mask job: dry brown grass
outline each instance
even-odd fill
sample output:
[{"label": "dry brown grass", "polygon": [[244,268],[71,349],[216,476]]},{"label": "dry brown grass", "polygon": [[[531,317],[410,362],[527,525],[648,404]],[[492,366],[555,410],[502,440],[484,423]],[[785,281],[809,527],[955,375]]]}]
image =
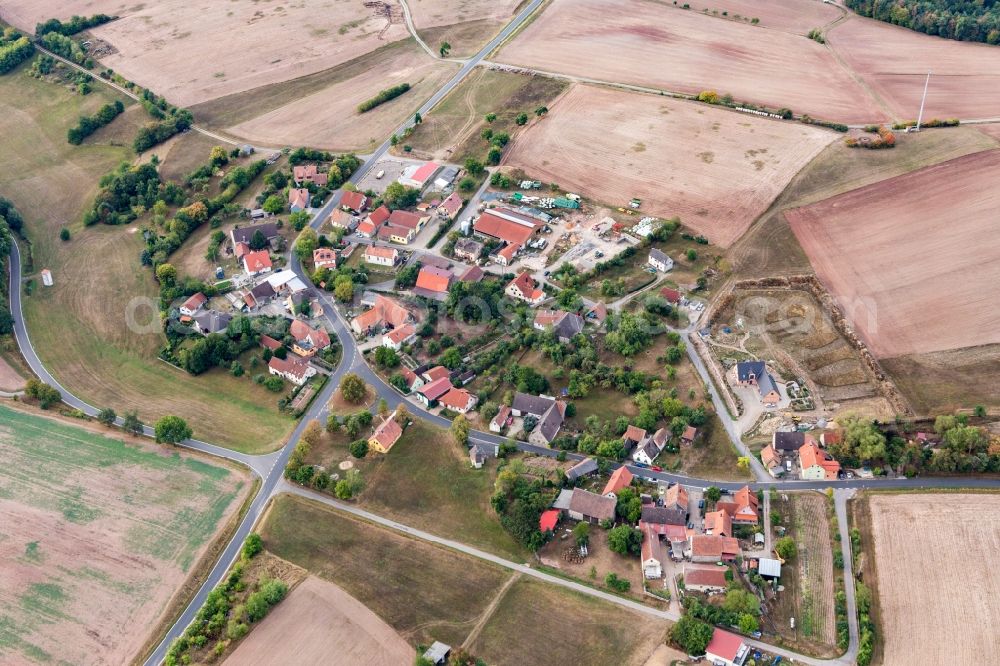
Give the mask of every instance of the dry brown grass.
[{"label": "dry brown grass", "polygon": [[921,663],[976,663],[985,654],[996,654],[1000,648],[1000,634],[989,629],[1000,624],[1000,578],[994,562],[1000,539],[996,526],[1000,518],[1000,494],[929,494],[872,495],[864,499],[870,511],[870,527],[862,524],[869,547],[861,573],[868,584],[873,584],[884,652],[883,663],[890,666]]},{"label": "dry brown grass", "polygon": [[909,400],[918,414],[934,415],[982,404],[995,408],[1000,405],[1000,345],[985,345],[955,350],[897,357],[882,360],[882,366]]},{"label": "dry brown grass", "polygon": [[551,106],[547,116],[531,125],[516,141],[503,163],[521,168],[533,178],[555,183],[609,205],[619,206],[633,196],[643,199],[642,213],[668,218],[679,215],[684,225],[708,237],[714,245],[729,247],[770,204],[796,172],[833,140],[834,134],[806,126],[759,118],[666,98],[575,84],[570,91]]},{"label": "dry brown grass", "polygon": [[[877,357],[889,357],[1000,342],[1000,313],[991,304],[992,287],[1000,280],[1000,243],[991,232],[1000,200],[995,184],[1000,175],[1000,149],[962,157],[840,195],[811,206],[790,210],[785,213],[822,281],[839,300],[846,315]],[[876,229],[868,221],[879,220]]]}]

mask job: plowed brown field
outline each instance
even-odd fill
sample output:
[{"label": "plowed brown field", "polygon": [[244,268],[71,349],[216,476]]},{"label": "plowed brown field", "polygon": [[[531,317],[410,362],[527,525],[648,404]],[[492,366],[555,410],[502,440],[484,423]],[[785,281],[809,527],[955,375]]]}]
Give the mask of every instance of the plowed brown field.
[{"label": "plowed brown field", "polygon": [[707,236],[713,244],[726,247],[739,237],[778,194],[795,174],[837,136],[833,133],[795,123],[765,119],[660,97],[577,85],[550,107],[550,113],[516,140],[504,163],[523,168],[529,175],[611,205],[620,205],[635,196],[643,200],[642,213],[666,217],[679,216],[684,224]]},{"label": "plowed brown field", "polygon": [[[495,58],[501,62],[594,79],[661,88],[694,94],[706,89],[733,95],[737,100],[790,108],[796,112],[844,122],[868,122],[887,117],[885,112],[836,60],[830,50],[800,33],[768,28],[764,20],[759,26],[676,8],[650,0],[553,0],[552,4]],[[776,24],[801,28],[805,21],[775,19]],[[812,28],[827,22],[829,14],[820,14]]]},{"label": "plowed brown field", "polygon": [[784,213],[822,282],[828,287],[878,358],[937,351],[1000,342],[1000,312],[995,303],[996,286],[1000,280],[1000,237],[994,231],[1000,204],[1000,149],[975,153],[880,182],[804,207]]},{"label": "plowed brown field", "polygon": [[910,495],[872,496],[869,500],[878,581],[876,595],[883,636],[885,666],[911,666],[915,664],[969,664],[989,662],[1000,650],[1000,570],[996,567],[995,556],[1000,546],[1000,494],[918,494]]}]

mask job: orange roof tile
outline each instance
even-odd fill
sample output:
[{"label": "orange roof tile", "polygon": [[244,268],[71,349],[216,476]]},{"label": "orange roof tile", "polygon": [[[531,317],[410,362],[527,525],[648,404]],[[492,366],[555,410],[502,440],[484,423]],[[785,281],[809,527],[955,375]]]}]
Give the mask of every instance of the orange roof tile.
[{"label": "orange roof tile", "polygon": [[627,467],[623,466],[615,470],[610,477],[601,494],[606,495],[613,493],[617,493],[630,485],[634,477]]}]

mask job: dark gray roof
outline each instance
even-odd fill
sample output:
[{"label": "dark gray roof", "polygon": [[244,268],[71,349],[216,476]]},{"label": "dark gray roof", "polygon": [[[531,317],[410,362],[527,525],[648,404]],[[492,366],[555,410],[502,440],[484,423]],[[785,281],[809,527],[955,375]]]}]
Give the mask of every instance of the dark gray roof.
[{"label": "dark gray roof", "polygon": [[557,402],[553,401],[551,406],[542,416],[537,426],[540,433],[547,443],[551,443],[556,437],[560,429],[564,419],[561,411]]},{"label": "dark gray roof", "polygon": [[231,236],[234,244],[240,242],[249,243],[256,231],[260,231],[264,235],[265,239],[270,240],[278,235],[278,230],[275,223],[264,223],[262,224],[238,228],[234,228],[231,232]]},{"label": "dark gray roof", "polygon": [[207,334],[221,332],[227,328],[232,318],[231,315],[212,310],[196,313],[193,318],[200,330]]},{"label": "dark gray roof", "polygon": [[571,481],[574,481],[579,478],[586,475],[591,474],[596,472],[598,468],[596,461],[591,458],[586,458],[568,469],[566,473],[566,478]]},{"label": "dark gray roof", "polygon": [[523,413],[540,417],[555,403],[555,399],[541,396],[535,396],[528,394],[516,392],[512,402],[512,408]]},{"label": "dark gray roof", "polygon": [[674,507],[674,508],[651,506],[644,506],[641,510],[641,521],[653,524],[685,525],[687,516],[684,510]]},{"label": "dark gray roof", "polygon": [[649,257],[655,261],[660,262],[665,264],[671,262],[670,257],[659,249],[654,248],[649,251]]},{"label": "dark gray roof", "polygon": [[777,392],[777,387],[773,378],[767,370],[765,361],[745,361],[737,364],[737,373],[739,382],[746,382],[752,380],[756,381],[760,395],[764,396],[773,390]]},{"label": "dark gray roof", "polygon": [[265,280],[251,289],[250,293],[259,304],[260,302],[274,297],[275,293],[273,288],[269,282]]},{"label": "dark gray roof", "polygon": [[772,441],[774,448],[779,451],[796,451],[804,445],[805,441],[805,433],[797,431],[791,432],[774,432]]},{"label": "dark gray roof", "polygon": [[660,449],[654,442],[652,438],[648,438],[645,444],[642,448],[647,457],[651,460],[655,458],[660,453]]},{"label": "dark gray roof", "polygon": [[583,330],[584,326],[584,322],[583,318],[576,314],[572,313],[567,313],[554,327],[554,331],[559,338],[565,338],[570,339]]}]

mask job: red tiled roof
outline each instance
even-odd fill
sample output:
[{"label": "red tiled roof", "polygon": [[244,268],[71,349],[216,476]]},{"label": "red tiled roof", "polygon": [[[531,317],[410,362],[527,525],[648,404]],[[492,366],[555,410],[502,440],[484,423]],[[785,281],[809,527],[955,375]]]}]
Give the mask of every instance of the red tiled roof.
[{"label": "red tiled roof", "polygon": [[437,400],[453,388],[451,383],[448,377],[443,377],[427,384],[418,389],[418,392],[425,396],[429,401]]},{"label": "red tiled roof", "polygon": [[266,269],[270,269],[272,265],[268,251],[264,250],[254,252],[250,252],[244,256],[243,261],[246,271],[252,273],[256,273]]},{"label": "red tiled roof", "polygon": [[447,293],[453,276],[450,271],[431,266],[423,266],[419,271],[415,287],[438,293]]},{"label": "red tiled roof", "polygon": [[377,226],[369,219],[365,219],[359,224],[357,228],[357,232],[364,235],[371,236],[375,234]]},{"label": "red tiled roof", "polygon": [[367,197],[361,192],[352,192],[348,191],[343,193],[341,200],[341,205],[352,210],[359,211],[363,210],[366,206],[368,201]]},{"label": "red tiled roof", "polygon": [[313,258],[314,264],[327,264],[331,263],[336,264],[336,252],[329,248],[318,248],[313,251]]},{"label": "red tiled roof", "polygon": [[398,254],[398,250],[394,248],[370,245],[366,247],[365,253],[365,257],[392,258]]},{"label": "red tiled roof", "polygon": [[269,367],[278,372],[290,374],[298,378],[303,378],[310,364],[300,360],[296,357],[290,357],[286,359],[282,359],[273,356],[268,363]]},{"label": "red tiled roof", "polygon": [[462,208],[462,199],[457,192],[453,192],[440,204],[440,208],[442,208],[452,215],[456,214]]},{"label": "red tiled roof", "polygon": [[517,243],[510,243],[496,253],[501,257],[509,264],[521,247],[521,244]]},{"label": "red tiled roof", "polygon": [[442,378],[450,376],[450,371],[443,366],[436,366],[422,373],[427,377],[429,381],[435,381]]},{"label": "red tiled roof", "polygon": [[820,450],[813,441],[805,444],[799,449],[800,465],[803,471],[815,466],[823,468],[826,479],[836,479],[840,469],[840,463],[834,459],[825,452]]},{"label": "red tiled roof", "polygon": [[290,324],[289,332],[296,341],[300,343],[307,340],[318,349],[323,349],[330,345],[330,340],[329,335],[324,329],[315,329],[311,327],[302,320],[296,319]]},{"label": "red tiled roof", "polygon": [[415,334],[415,328],[410,324],[406,324],[393,330],[386,334],[390,341],[396,344],[400,344],[404,340]]},{"label": "red tiled roof", "polygon": [[672,304],[676,304],[680,302],[681,295],[679,291],[668,287],[665,287],[660,290],[660,295]]},{"label": "red tiled roof", "polygon": [[697,429],[692,426],[687,426],[684,431],[682,438],[691,441],[697,437]]},{"label": "red tiled roof", "polygon": [[411,239],[413,230],[411,228],[388,223],[378,228],[378,236],[380,239],[387,240],[393,237],[400,238]]},{"label": "red tiled roof", "polygon": [[732,536],[732,523],[730,515],[723,509],[712,512],[706,513],[705,518],[705,529],[712,531],[713,535]]},{"label": "red tiled roof", "polygon": [[541,514],[539,521],[539,528],[541,532],[550,531],[554,531],[559,521],[560,511],[556,509],[548,509]]},{"label": "red tiled roof", "polygon": [[626,430],[622,437],[623,441],[628,440],[635,442],[641,442],[646,436],[646,431],[633,425],[628,425]]},{"label": "red tiled roof", "polygon": [[289,205],[304,208],[308,208],[311,198],[308,189],[302,188],[293,188],[289,190],[288,202],[289,200]]},{"label": "red tiled roof", "polygon": [[667,489],[664,499],[664,505],[668,507],[678,507],[686,511],[688,507],[688,494],[686,489],[679,483]]},{"label": "red tiled roof", "polygon": [[260,340],[260,345],[263,347],[273,351],[277,349],[282,346],[282,343],[275,339],[269,336],[265,335],[261,335]]},{"label": "red tiled roof", "polygon": [[427,162],[418,168],[411,177],[412,180],[421,183],[423,183],[441,167],[434,162]]},{"label": "red tiled roof", "polygon": [[506,421],[510,415],[511,411],[510,407],[506,405],[501,405],[499,409],[497,414],[492,421],[492,423],[501,426],[506,423]]},{"label": "red tiled roof", "polygon": [[456,410],[463,410],[468,409],[470,401],[473,396],[469,391],[461,388],[452,388],[438,400],[439,402],[446,407]]},{"label": "red tiled roof", "polygon": [[401,326],[407,322],[410,316],[408,311],[401,305],[388,297],[378,294],[373,307],[352,320],[352,324],[363,330],[382,323],[388,324],[394,328]]},{"label": "red tiled roof", "polygon": [[706,648],[706,652],[731,662],[735,660],[743,644],[743,639],[739,636],[723,630],[715,628],[711,640]]},{"label": "red tiled roof", "polygon": [[523,224],[501,217],[491,211],[485,211],[477,220],[474,225],[474,230],[479,233],[501,239],[512,244],[524,244],[543,224],[539,221],[520,215],[514,214],[510,211],[504,211],[504,215],[510,215],[522,220]]},{"label": "red tiled roof", "polygon": [[700,586],[711,586],[721,588],[726,588],[728,584],[725,575],[726,568],[716,566],[702,567],[685,566],[683,572],[685,585]]},{"label": "red tiled roof", "polygon": [[182,307],[189,310],[196,310],[206,303],[208,299],[201,291],[192,295],[183,303]]},{"label": "red tiled roof", "polygon": [[617,493],[630,485],[634,477],[627,467],[623,466],[615,470],[610,477],[601,494],[606,496],[610,493]]},{"label": "red tiled roof", "polygon": [[409,229],[416,230],[422,217],[414,213],[402,210],[396,210],[392,211],[388,219],[389,224],[405,227]]},{"label": "red tiled roof", "polygon": [[761,458],[764,465],[770,468],[780,464],[780,459],[772,445],[769,444],[761,450]]},{"label": "red tiled roof", "polygon": [[514,286],[524,297],[534,300],[537,292],[541,291],[536,289],[536,282],[531,276],[529,272],[523,272],[512,280],[508,286]]},{"label": "red tiled roof", "polygon": [[391,214],[388,208],[384,204],[370,213],[367,219],[376,225],[380,225],[388,220]]},{"label": "red tiled roof", "polygon": [[372,438],[382,446],[387,451],[398,441],[402,434],[402,429],[393,417],[388,417],[384,422],[377,427],[372,436]]},{"label": "red tiled roof", "polygon": [[465,282],[478,282],[483,278],[484,272],[477,266],[473,265],[462,274],[459,279]]}]

